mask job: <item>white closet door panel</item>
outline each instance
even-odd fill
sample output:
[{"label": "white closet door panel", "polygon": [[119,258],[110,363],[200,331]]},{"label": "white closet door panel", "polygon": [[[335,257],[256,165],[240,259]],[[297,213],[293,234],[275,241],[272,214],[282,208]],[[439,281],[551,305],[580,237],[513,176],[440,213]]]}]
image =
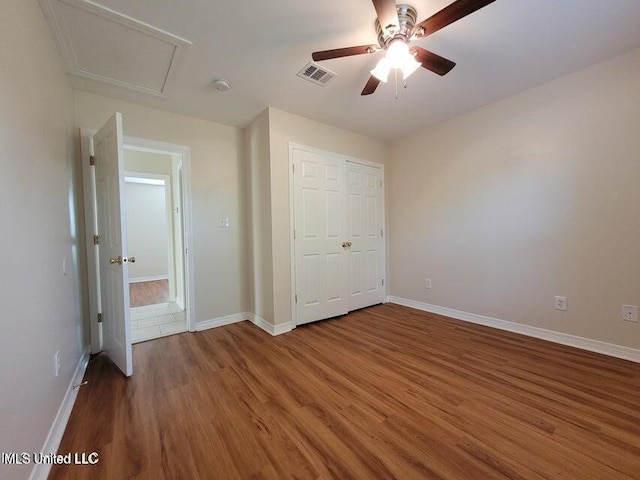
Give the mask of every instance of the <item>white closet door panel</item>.
[{"label": "white closet door panel", "polygon": [[355,163],[347,162],[347,192],[349,200],[348,220],[349,240],[353,244],[350,248],[349,263],[350,282],[349,297],[349,311],[384,302],[384,288],[382,284],[384,269],[384,240],[382,235],[383,225],[384,192],[381,183],[382,173],[379,168]]},{"label": "white closet door panel", "polygon": [[364,275],[366,279],[366,288],[368,293],[375,292],[379,287],[379,278],[380,278],[377,266],[378,266],[378,250],[368,250],[366,253],[366,259]]},{"label": "white closet door panel", "polygon": [[353,248],[349,255],[350,267],[350,296],[361,295],[363,292],[362,276],[361,273],[363,266],[363,262],[362,258],[363,256],[361,251],[353,251]]},{"label": "white closet door panel", "polygon": [[294,176],[295,266],[295,286],[297,298],[296,309],[297,325],[347,313],[348,295],[347,251],[341,246],[346,237],[346,193],[345,180],[346,168],[343,160],[334,156],[298,149],[293,149],[293,160],[296,170]]}]

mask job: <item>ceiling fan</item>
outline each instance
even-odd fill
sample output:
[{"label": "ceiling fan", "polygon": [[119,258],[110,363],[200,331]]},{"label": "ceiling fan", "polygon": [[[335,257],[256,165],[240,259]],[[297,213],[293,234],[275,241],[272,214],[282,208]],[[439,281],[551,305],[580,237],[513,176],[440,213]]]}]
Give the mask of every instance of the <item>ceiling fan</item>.
[{"label": "ceiling fan", "polygon": [[395,0],[372,0],[377,14],[376,27],[379,44],[350,47],[314,52],[312,56],[314,62],[349,56],[374,53],[381,50],[386,50],[386,54],[371,71],[371,75],[360,95],[368,95],[373,94],[380,82],[387,82],[388,76],[392,69],[401,70],[404,80],[421,66],[441,76],[446,74],[454,67],[455,63],[423,48],[409,45],[412,41],[426,37],[431,34],[495,1],[496,0],[457,0],[425,20],[416,24],[417,12],[411,5],[396,5]]}]

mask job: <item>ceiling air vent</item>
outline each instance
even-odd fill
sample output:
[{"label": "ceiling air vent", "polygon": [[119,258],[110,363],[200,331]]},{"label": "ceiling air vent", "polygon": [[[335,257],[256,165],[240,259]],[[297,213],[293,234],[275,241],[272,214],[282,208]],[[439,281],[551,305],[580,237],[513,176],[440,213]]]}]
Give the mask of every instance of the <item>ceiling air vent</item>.
[{"label": "ceiling air vent", "polygon": [[326,69],[310,61],[297,75],[300,77],[308,80],[316,84],[321,86],[325,86],[330,80],[337,76],[337,74]]}]

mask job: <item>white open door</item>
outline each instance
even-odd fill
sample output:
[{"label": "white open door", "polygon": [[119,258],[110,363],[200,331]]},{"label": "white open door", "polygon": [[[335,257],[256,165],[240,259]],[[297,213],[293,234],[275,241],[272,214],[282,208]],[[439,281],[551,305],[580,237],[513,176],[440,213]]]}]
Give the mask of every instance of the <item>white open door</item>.
[{"label": "white open door", "polygon": [[343,159],[296,148],[292,151],[295,168],[294,179],[295,250],[296,306],[297,325],[346,314],[348,305],[348,291],[345,201],[345,164]]},{"label": "white open door", "polygon": [[126,376],[132,376],[132,352],[130,326],[130,309],[128,267],[124,204],[124,166],[122,117],[120,113],[116,113],[93,137],[95,162],[96,204],[99,241],[98,247],[103,345],[103,350]]}]

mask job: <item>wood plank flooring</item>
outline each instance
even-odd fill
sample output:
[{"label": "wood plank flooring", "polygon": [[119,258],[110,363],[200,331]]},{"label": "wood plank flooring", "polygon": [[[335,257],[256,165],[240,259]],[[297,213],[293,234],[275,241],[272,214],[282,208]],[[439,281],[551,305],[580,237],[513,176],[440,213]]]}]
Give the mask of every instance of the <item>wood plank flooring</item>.
[{"label": "wood plank flooring", "polygon": [[640,479],[640,365],[513,334],[461,322],[395,305],[382,305],[351,313],[344,317],[301,327],[275,339],[247,321],[194,334],[186,333],[134,346],[134,377],[125,380],[102,354],[93,358],[62,442],[60,452],[99,452],[100,462],[95,466],[54,466],[50,479],[384,479]]},{"label": "wood plank flooring", "polygon": [[169,302],[169,287],[168,280],[158,280],[154,281],[129,283],[130,295],[130,306],[135,307],[165,303]]}]

